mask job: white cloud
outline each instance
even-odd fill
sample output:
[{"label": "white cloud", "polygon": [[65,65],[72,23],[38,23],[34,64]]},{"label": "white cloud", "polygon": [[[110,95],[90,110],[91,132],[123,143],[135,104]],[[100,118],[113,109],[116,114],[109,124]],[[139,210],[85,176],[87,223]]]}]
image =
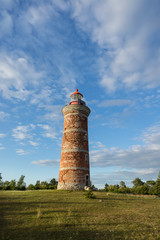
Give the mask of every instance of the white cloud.
[{"label": "white cloud", "polygon": [[6,147],[2,147],[4,146],[0,143],[0,150],[4,150],[5,148]]},{"label": "white cloud", "polygon": [[40,79],[42,78],[43,74],[42,72],[36,71],[31,59],[30,59],[22,53],[16,54],[1,52],[0,55],[0,91],[2,91],[3,97],[8,99],[13,98],[24,100],[33,92],[29,90],[27,90],[27,86],[28,87],[40,84]]},{"label": "white cloud", "polygon": [[31,163],[35,165],[46,166],[53,166],[59,164],[59,160],[49,160],[48,159],[44,160],[32,161]]},{"label": "white cloud", "polygon": [[[77,2],[72,0],[72,16],[75,20],[78,26],[90,36],[92,40],[98,44],[100,48],[99,69],[99,73],[101,77],[100,83],[109,93],[123,88],[134,90],[144,88],[151,89],[160,86],[159,75],[160,77],[160,68],[158,67],[160,64],[160,49],[158,44],[155,39],[159,32],[160,28],[159,22],[160,20],[160,15],[158,14],[159,4],[157,1],[153,1],[151,9],[150,1],[140,1],[136,0],[134,1],[122,0],[119,5],[119,0],[103,0],[99,1],[95,0],[91,1],[87,1],[81,0]],[[151,44],[153,40],[155,44]]]},{"label": "white cloud", "polygon": [[144,166],[147,168],[158,168],[159,166],[160,146],[160,145],[155,147],[154,145],[145,145],[147,146],[140,145],[137,145],[133,146],[129,147],[131,148],[123,149],[114,149],[116,150],[108,149],[100,149],[91,151],[90,154],[92,166],[101,167],[115,166],[123,168],[127,167],[128,168],[144,168]]},{"label": "white cloud", "polygon": [[54,128],[53,128],[48,125],[43,124],[39,124],[37,125],[45,131],[42,133],[43,138],[44,137],[51,138],[52,139],[56,139],[57,138],[57,134]]},{"label": "white cloud", "polygon": [[63,115],[62,114],[61,109],[62,111],[62,106],[60,105],[47,105],[49,106],[45,106],[45,108],[47,111],[48,112],[44,115],[44,119],[48,121],[53,121],[51,122],[59,121],[61,120]]},{"label": "white cloud", "polygon": [[30,125],[26,126],[23,125],[19,126],[11,131],[13,132],[12,136],[17,140],[24,140],[30,138],[32,138],[32,135],[28,132],[32,131],[30,130],[33,129],[34,125]]},{"label": "white cloud", "polygon": [[146,175],[155,173],[155,169],[151,168],[147,169],[139,169],[135,172],[138,174],[143,175],[141,174]]},{"label": "white cloud", "polygon": [[0,147],[0,150],[4,150],[6,148],[4,147]]},{"label": "white cloud", "polygon": [[[30,124],[28,125],[22,125],[18,126],[12,130],[12,136],[16,139],[14,140],[19,141],[19,144],[24,145],[29,144],[35,147],[39,146],[39,142],[35,141],[35,137],[38,137],[39,139],[39,135],[44,136],[42,137],[53,139],[57,139],[58,133],[57,135],[56,129],[46,124],[41,124],[33,125],[35,124]],[[42,129],[42,131],[39,130]]]},{"label": "white cloud", "polygon": [[25,20],[30,24],[34,26],[36,28],[40,26],[41,27],[49,20],[52,14],[56,14],[55,13],[54,9],[49,6],[50,5],[44,4],[42,5],[40,5],[36,7],[31,6],[28,10],[24,16],[24,20]]},{"label": "white cloud", "polygon": [[2,111],[0,111],[0,121],[2,121],[6,118],[9,117],[9,114]]},{"label": "white cloud", "polygon": [[29,153],[23,149],[17,149],[16,152],[18,155],[25,155]]},{"label": "white cloud", "polygon": [[152,146],[156,147],[157,145],[157,149],[159,147],[160,143],[160,123],[157,123],[157,124],[151,127],[144,131],[143,136],[140,138],[147,144],[152,144]]},{"label": "white cloud", "polygon": [[0,30],[1,28],[0,34],[0,38],[2,38],[2,37],[7,35],[11,35],[12,31],[13,25],[12,17],[11,16],[7,11],[3,10],[2,12],[1,10],[0,23]]},{"label": "white cloud", "polygon": [[116,99],[112,100],[109,100],[103,101],[97,105],[100,107],[108,107],[117,106],[121,106],[130,105],[134,103],[130,100],[128,99]]},{"label": "white cloud", "polygon": [[52,0],[53,5],[57,6],[58,8],[64,11],[68,9],[69,5],[67,1],[63,0]]},{"label": "white cloud", "polygon": [[3,138],[7,135],[5,134],[0,133],[0,138]]},{"label": "white cloud", "polygon": [[132,187],[133,186],[132,181],[136,178],[138,177],[142,179],[142,181],[146,181],[152,179],[156,179],[158,174],[158,170],[156,169],[149,168],[149,169],[144,168],[140,169],[130,169],[124,168],[126,169],[116,168],[112,169],[108,168],[104,170],[106,171],[104,172],[101,168],[100,172],[96,171],[92,174],[92,183],[96,185],[97,186],[95,187],[104,188],[105,184],[120,184],[120,181],[125,181],[126,185],[130,187]]},{"label": "white cloud", "polygon": [[29,142],[32,146],[36,146],[35,147],[39,145],[39,143],[38,142],[30,141]]},{"label": "white cloud", "polygon": [[[64,11],[68,9],[69,4],[64,1],[50,1],[44,2],[42,1],[37,4],[26,4],[25,9],[20,6],[18,10],[19,14],[18,15],[13,11],[12,15],[14,22],[14,27],[15,33],[13,37],[13,44],[24,50],[20,52],[17,50],[11,52],[3,51],[0,52],[0,93],[2,90],[3,97],[8,99],[27,100],[29,99],[31,104],[42,105],[47,104],[52,104],[55,99],[62,98],[66,100],[66,96],[76,87],[75,75],[73,69],[73,64],[71,58],[71,54],[70,50],[66,50],[66,39],[68,39],[66,35],[62,34],[64,27],[65,28],[61,22],[62,21],[60,11]],[[24,52],[28,45],[30,49],[34,49],[34,55],[33,51],[29,51],[27,56]],[[50,52],[45,51],[47,46],[50,46]],[[7,5],[3,0],[3,4],[8,6],[11,1],[5,0],[9,3]],[[43,58],[39,57],[39,53],[41,55],[43,50]],[[36,56],[36,65],[33,60]],[[33,53],[33,58],[30,57]],[[5,44],[7,50],[7,44]],[[51,87],[47,87],[50,85],[51,83]]]},{"label": "white cloud", "polygon": [[52,94],[54,93],[54,90],[47,86],[44,86],[42,90],[41,88],[40,91],[38,88],[38,92],[35,92],[30,101],[31,104],[35,104],[41,106],[45,107],[43,106],[45,105],[42,105],[43,102],[48,104],[52,101],[53,101],[54,98]]},{"label": "white cloud", "polygon": [[141,171],[141,169],[157,169],[159,168],[160,156],[160,125],[158,124],[156,125],[151,127],[145,130],[141,137],[138,139],[140,139],[146,144],[137,145],[133,145],[125,149],[114,148],[114,147],[109,149],[102,144],[96,143],[96,144],[91,152],[90,150],[91,165],[97,167],[116,167],[132,169],[140,169],[136,171]]}]

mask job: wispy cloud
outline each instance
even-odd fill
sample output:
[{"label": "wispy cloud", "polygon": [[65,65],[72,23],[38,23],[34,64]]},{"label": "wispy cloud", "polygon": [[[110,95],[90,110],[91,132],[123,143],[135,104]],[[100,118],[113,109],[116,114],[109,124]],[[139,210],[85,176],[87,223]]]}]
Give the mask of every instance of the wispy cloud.
[{"label": "wispy cloud", "polygon": [[2,138],[6,137],[6,134],[0,133],[0,138]]},{"label": "wispy cloud", "polygon": [[43,133],[42,131],[42,136],[53,139],[57,138],[57,135],[56,130],[48,125],[39,124],[37,125],[45,131]]},{"label": "wispy cloud", "polygon": [[[22,125],[18,126],[12,130],[12,135],[17,142],[22,145],[26,145],[29,144],[35,147],[39,146],[39,141],[42,137],[44,138],[53,139],[57,139],[58,137],[57,131],[52,127],[49,125],[45,124],[41,124],[33,125],[35,124],[31,124],[27,125]],[[2,134],[1,137],[2,137],[6,136]],[[38,138],[38,142],[37,140]]]},{"label": "wispy cloud", "polygon": [[0,150],[4,150],[5,148],[0,142]]},{"label": "wispy cloud", "polygon": [[[70,30],[69,23],[70,25],[70,20],[65,19],[61,11],[69,11],[69,2],[63,1],[41,1],[37,4],[33,4],[33,1],[24,3],[25,7],[23,9],[18,2],[11,1],[7,0],[6,3],[1,3],[4,14],[2,21],[1,35],[11,34],[12,38],[11,46],[13,44],[15,50],[11,51],[13,47],[9,48],[7,44],[0,48],[0,91],[2,91],[3,97],[12,100],[12,98],[19,100],[29,100],[31,104],[40,106],[48,104],[51,105],[55,99],[66,101],[66,97],[76,88],[76,78],[77,74],[75,73],[74,64],[72,60],[72,54],[69,48],[66,48],[67,36],[63,33],[66,29]],[[18,14],[15,14],[14,7],[18,10]],[[78,53],[80,50],[75,45],[75,49]],[[74,42],[71,37],[69,41]],[[30,51],[25,51],[26,47]]]},{"label": "wispy cloud", "polygon": [[54,166],[58,164],[59,164],[59,160],[51,160],[48,159],[44,160],[32,161],[31,163],[35,165],[46,166]]},{"label": "wispy cloud", "polygon": [[100,107],[108,107],[119,106],[132,105],[133,103],[134,102],[128,99],[115,99],[113,100],[109,100],[103,101],[97,105]]},{"label": "wispy cloud", "polygon": [[61,110],[62,110],[62,106],[60,105],[47,105],[49,106],[45,106],[45,108],[47,112],[44,116],[44,119],[48,121],[53,122],[53,121],[56,122],[62,120],[62,115],[63,117]]},{"label": "wispy cloud", "polygon": [[30,152],[23,150],[25,149],[17,149],[16,152],[18,155],[25,155],[29,153]]},{"label": "wispy cloud", "polygon": [[159,167],[160,155],[160,129],[159,124],[156,125],[151,127],[145,130],[145,131],[140,138],[144,143],[140,145],[132,145],[125,149],[121,149],[116,147],[108,148],[103,144],[99,142],[98,142],[90,153],[91,163],[92,166],[101,167],[116,167],[132,169],[140,169],[136,171],[141,171],[141,169],[156,169],[156,171]]},{"label": "wispy cloud", "polygon": [[159,75],[160,75],[160,71],[158,67],[160,63],[160,50],[157,51],[157,43],[151,44],[154,40],[160,29],[159,22],[160,18],[158,14],[159,3],[155,0],[152,4],[152,10],[150,7],[150,1],[132,1],[123,0],[120,5],[118,0],[86,1],[81,0],[77,2],[71,1],[73,9],[72,17],[75,19],[78,25],[83,31],[87,32],[92,40],[97,43],[101,50],[106,49],[99,58],[99,73],[101,77],[100,83],[108,92],[112,92],[118,89],[122,89],[134,90],[144,88],[151,89],[160,86]]},{"label": "wispy cloud", "polygon": [[30,130],[33,129],[34,125],[32,125],[26,126],[22,125],[20,126],[19,126],[14,129],[13,129],[12,133],[13,132],[12,136],[17,140],[21,140],[19,141],[24,140],[30,138],[32,138],[32,135],[28,132],[32,131]]},{"label": "wispy cloud", "polygon": [[156,147],[157,145],[157,148],[160,144],[160,123],[157,123],[157,124],[145,130],[141,138],[140,139],[147,144],[151,144]]},{"label": "wispy cloud", "polygon": [[1,50],[0,57],[0,91],[2,91],[3,97],[8,99],[13,98],[24,100],[33,92],[26,88],[39,84],[39,82],[43,75],[43,73],[39,71],[36,71],[34,64],[32,63],[32,59],[27,56],[23,53],[8,53],[3,51],[3,53]]},{"label": "wispy cloud", "polygon": [[0,121],[4,121],[3,120],[10,116],[9,114],[2,111],[0,111]]},{"label": "wispy cloud", "polygon": [[29,142],[30,144],[35,147],[40,145],[39,144],[38,142],[30,141]]},{"label": "wispy cloud", "polygon": [[0,30],[1,28],[0,34],[0,38],[8,35],[11,35],[13,25],[13,21],[11,16],[12,15],[8,14],[8,12],[4,10],[3,9],[1,13],[0,26]]},{"label": "wispy cloud", "polygon": [[4,150],[6,148],[1,146],[0,145],[0,150]]},{"label": "wispy cloud", "polygon": [[160,146],[160,145],[145,145],[147,146],[140,145],[131,146],[131,147],[127,149],[112,148],[110,149],[104,148],[106,149],[99,149],[91,151],[90,154],[92,166],[101,167],[115,166],[123,168],[144,168],[144,166],[147,168],[158,168],[159,166]]}]

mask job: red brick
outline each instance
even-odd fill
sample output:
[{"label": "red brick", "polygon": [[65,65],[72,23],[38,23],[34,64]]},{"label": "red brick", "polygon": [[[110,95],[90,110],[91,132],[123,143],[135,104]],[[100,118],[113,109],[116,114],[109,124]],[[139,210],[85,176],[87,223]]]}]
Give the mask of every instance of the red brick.
[{"label": "red brick", "polygon": [[76,190],[83,189],[86,185],[90,186],[90,180],[89,159],[88,136],[88,117],[90,113],[90,109],[86,106],[76,104],[78,105],[71,105],[65,106],[62,110],[64,117],[64,128],[63,133],[62,148],[60,166],[58,186],[58,189],[72,189]]}]

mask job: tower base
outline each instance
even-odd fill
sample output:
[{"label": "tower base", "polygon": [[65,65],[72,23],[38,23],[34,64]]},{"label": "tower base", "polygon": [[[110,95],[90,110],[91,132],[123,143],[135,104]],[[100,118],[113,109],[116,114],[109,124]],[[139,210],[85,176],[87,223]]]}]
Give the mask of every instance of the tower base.
[{"label": "tower base", "polygon": [[57,190],[83,190],[85,186],[85,184],[81,184],[71,183],[58,183]]}]

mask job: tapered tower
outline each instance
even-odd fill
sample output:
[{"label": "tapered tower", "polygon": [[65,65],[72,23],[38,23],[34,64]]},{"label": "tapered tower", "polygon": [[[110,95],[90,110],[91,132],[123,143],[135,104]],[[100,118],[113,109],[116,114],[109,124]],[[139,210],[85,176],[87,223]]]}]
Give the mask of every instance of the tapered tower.
[{"label": "tapered tower", "polygon": [[70,95],[71,101],[68,106],[63,107],[62,112],[64,116],[64,124],[63,135],[61,155],[60,166],[58,186],[58,189],[77,190],[83,189],[85,185],[86,186],[90,186],[90,181],[89,158],[88,135],[88,117],[90,113],[90,109],[88,108],[83,100],[83,96],[76,88],[76,92]]}]

